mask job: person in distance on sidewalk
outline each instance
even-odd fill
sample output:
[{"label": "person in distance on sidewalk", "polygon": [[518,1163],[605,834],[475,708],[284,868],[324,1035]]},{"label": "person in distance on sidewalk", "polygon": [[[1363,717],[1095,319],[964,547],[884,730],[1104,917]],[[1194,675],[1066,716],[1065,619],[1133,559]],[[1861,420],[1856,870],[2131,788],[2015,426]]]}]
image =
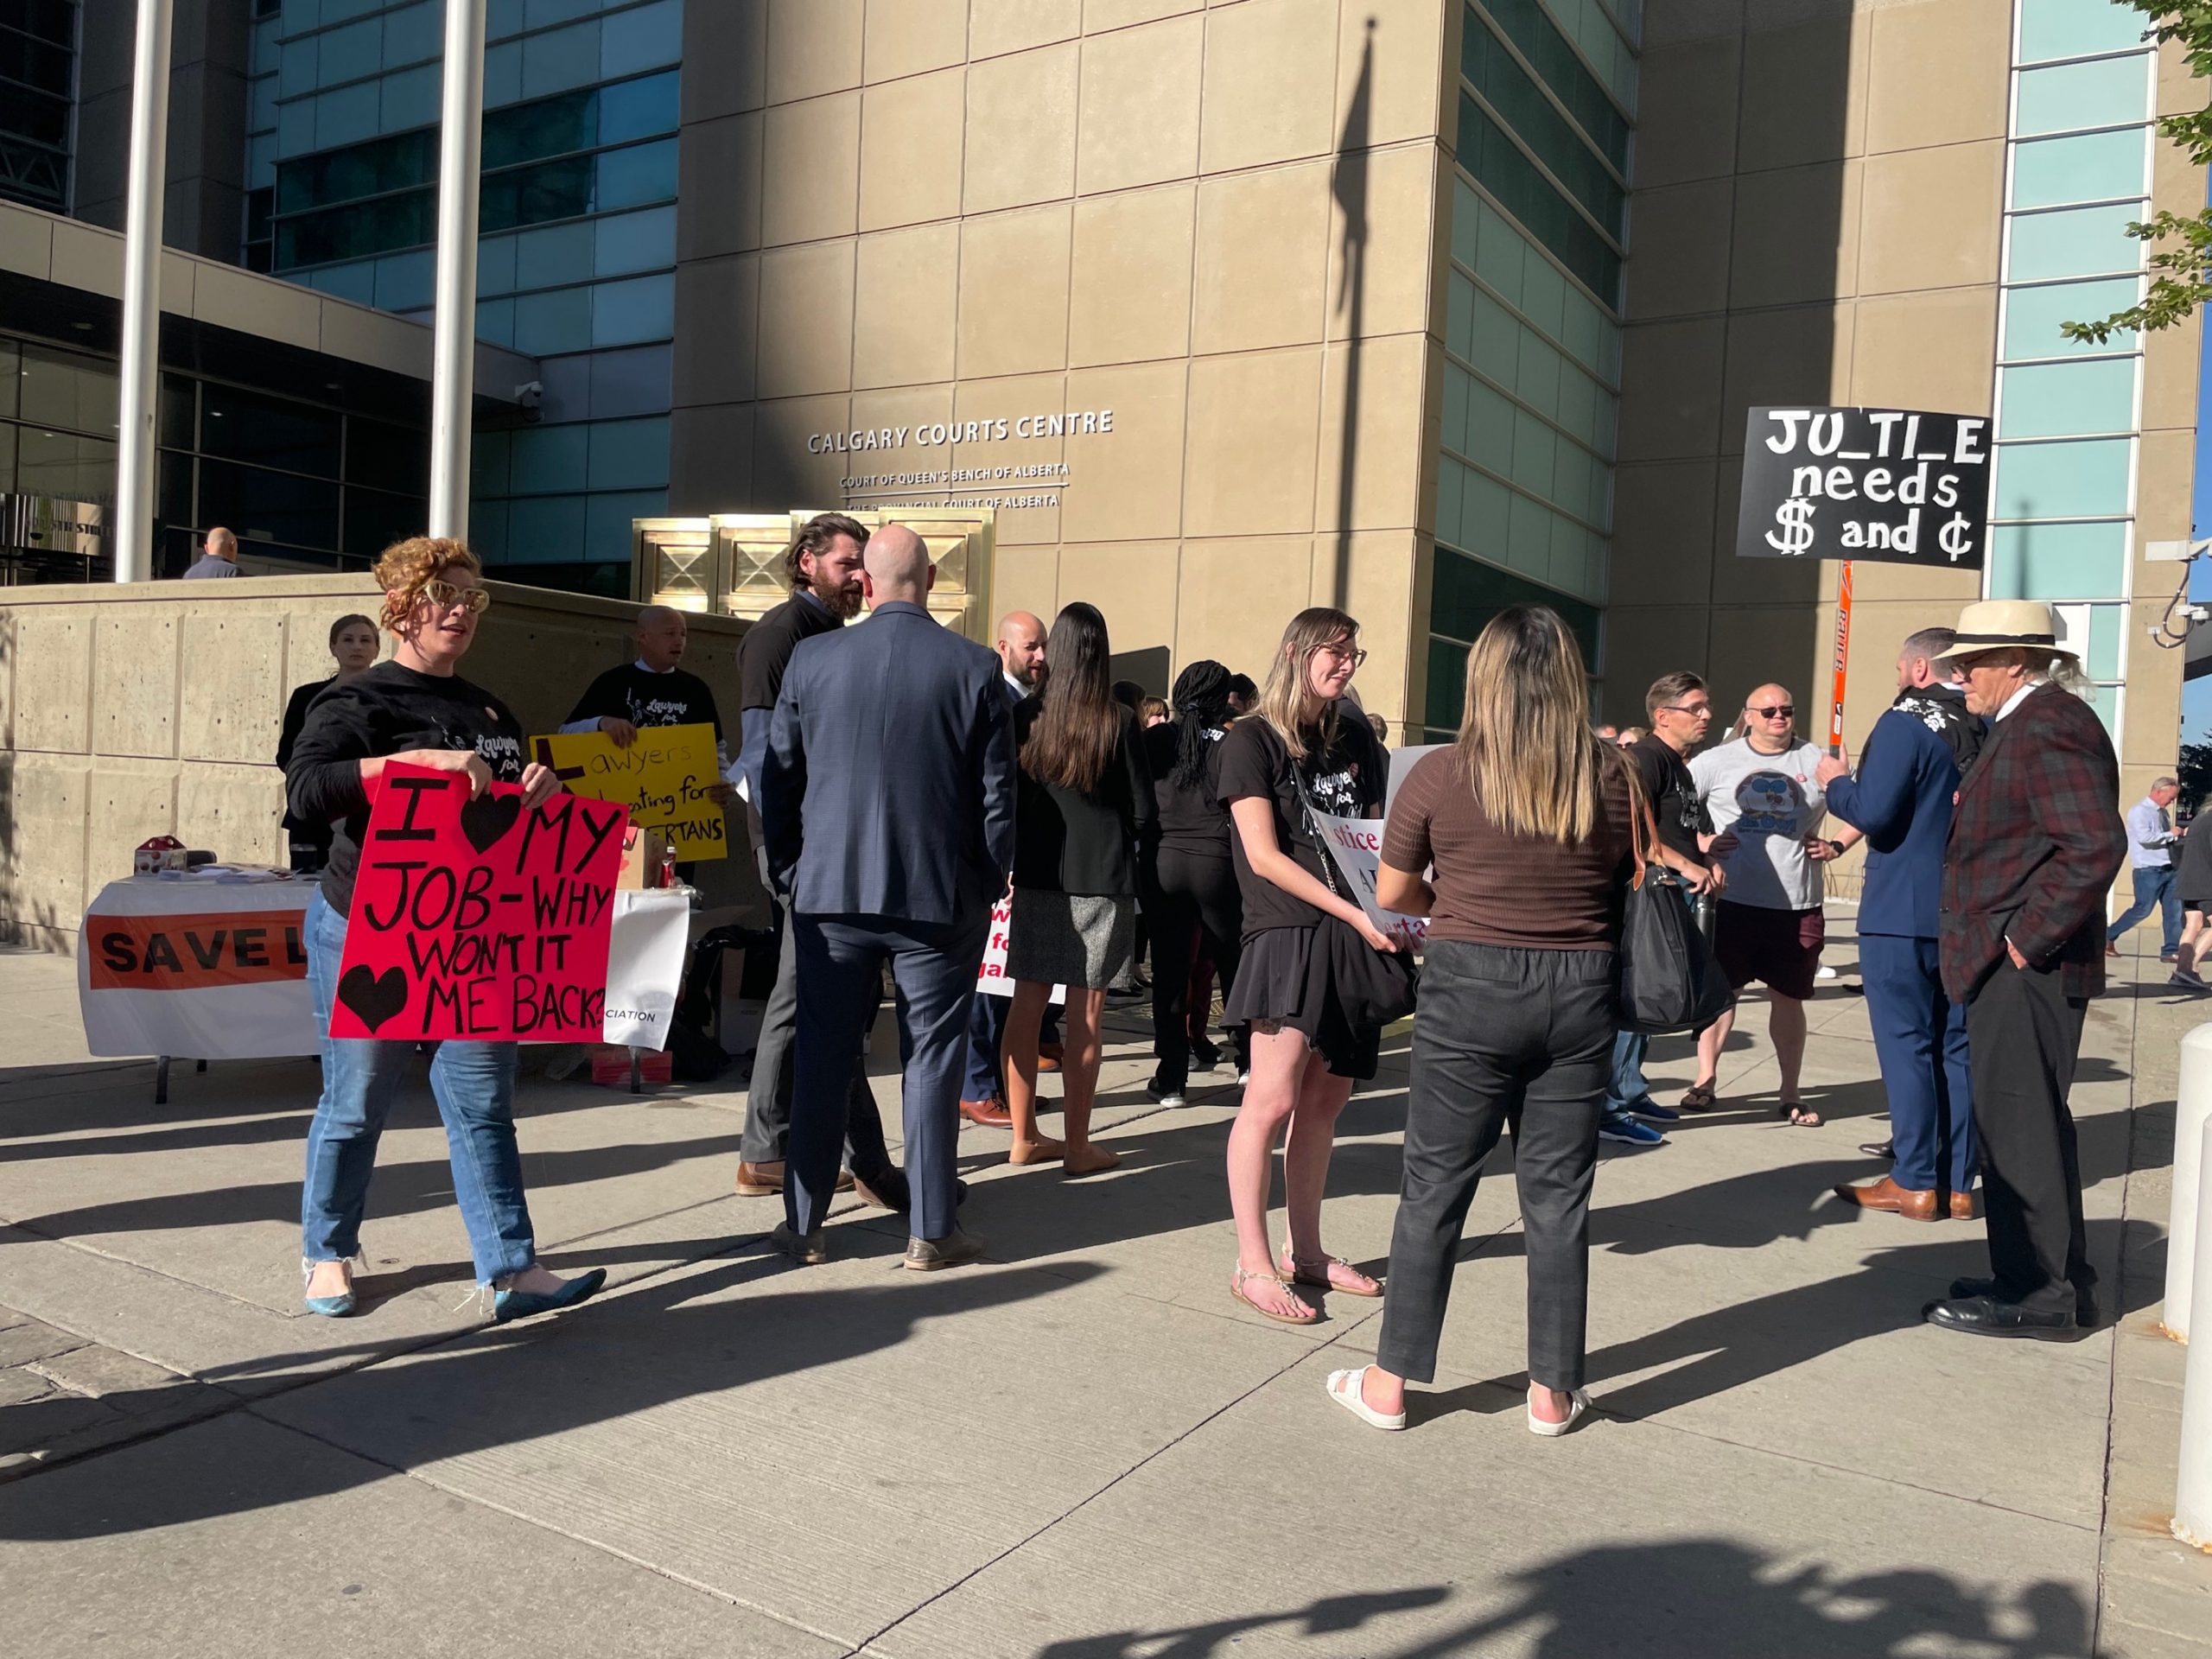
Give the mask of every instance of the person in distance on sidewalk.
[{"label": "person in distance on sidewalk", "polygon": [[885,524],[867,546],[862,582],[874,613],[864,627],[823,632],[798,646],[782,684],[762,767],[761,816],[770,868],[796,933],[798,1027],[784,1224],[776,1230],[777,1245],[803,1262],[823,1260],[822,1228],[836,1192],[839,1150],[849,1121],[848,1092],[887,960],[897,986],[906,1179],[911,1200],[906,1268],[927,1271],[979,1260],[983,1245],[957,1226],[957,1113],[970,1008],[994,906],[1014,855],[1013,737],[995,657],[937,622],[925,605],[937,573],[922,538],[903,525]]},{"label": "person in distance on sidewalk", "polygon": [[1377,1363],[1330,1376],[1330,1395],[1376,1427],[1403,1426],[1406,1382],[1432,1381],[1458,1247],[1484,1161],[1510,1126],[1528,1266],[1529,1428],[1542,1436],[1564,1433],[1590,1406],[1584,1382],[1588,1268],[1588,1208],[1618,1017],[1615,963],[1632,861],[1634,786],[1622,752],[1591,729],[1585,667],[1573,634],[1548,607],[1509,607],[1490,621],[1469,656],[1463,718],[1456,746],[1418,761],[1399,789],[1384,832],[1376,887],[1382,906],[1431,918],[1411,1055],[1402,1175]]},{"label": "person in distance on sidewalk", "polygon": [[1983,726],[1937,660],[1954,643],[1953,630],[1939,627],[1918,631],[1904,641],[1897,664],[1898,696],[1869,733],[1855,772],[1839,757],[1821,757],[1817,770],[1831,813],[1864,835],[1868,849],[1857,926],[1866,1006],[1891,1118],[1893,1171],[1878,1181],[1834,1188],[1846,1203],[1924,1221],[1971,1218],[1976,1156],[1966,1013],[1942,989],[1939,940],[1944,854],[1961,777],[1982,744]]}]

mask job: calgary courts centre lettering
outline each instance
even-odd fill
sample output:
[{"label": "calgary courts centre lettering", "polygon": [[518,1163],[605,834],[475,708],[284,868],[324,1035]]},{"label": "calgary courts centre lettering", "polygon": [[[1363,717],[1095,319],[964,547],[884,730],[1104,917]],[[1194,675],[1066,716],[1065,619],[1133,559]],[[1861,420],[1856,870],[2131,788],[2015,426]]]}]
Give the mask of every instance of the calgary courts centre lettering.
[{"label": "calgary courts centre lettering", "polygon": [[[865,497],[868,506],[887,511],[909,505],[946,511],[984,509],[1007,511],[1056,506],[1071,475],[1065,461],[1051,461],[1007,465],[976,465],[847,474],[839,483],[848,502]],[[1083,435],[1110,435],[1116,431],[1114,410],[1109,408],[1033,414],[1021,416],[810,434],[806,442],[809,454],[845,454]],[[951,492],[1010,486],[1012,493],[951,495]]]},{"label": "calgary courts centre lettering", "polygon": [[1029,415],[1010,420],[1000,418],[810,434],[805,442],[808,454],[817,454],[904,448],[911,442],[917,448],[1072,435],[1111,434],[1114,429],[1114,410],[1104,409]]}]

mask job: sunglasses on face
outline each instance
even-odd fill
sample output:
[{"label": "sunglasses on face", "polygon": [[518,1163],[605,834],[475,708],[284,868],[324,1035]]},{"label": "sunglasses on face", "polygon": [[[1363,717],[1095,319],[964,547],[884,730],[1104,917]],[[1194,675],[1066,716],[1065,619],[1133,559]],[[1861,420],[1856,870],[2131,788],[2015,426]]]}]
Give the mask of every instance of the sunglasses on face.
[{"label": "sunglasses on face", "polygon": [[1764,719],[1794,718],[1795,705],[1784,703],[1759,708],[1746,709],[1749,713]]},{"label": "sunglasses on face", "polygon": [[457,588],[439,580],[434,579],[425,583],[422,590],[422,596],[435,611],[443,612],[457,605],[464,606],[471,613],[480,614],[488,608],[492,600],[488,590],[480,587]]}]

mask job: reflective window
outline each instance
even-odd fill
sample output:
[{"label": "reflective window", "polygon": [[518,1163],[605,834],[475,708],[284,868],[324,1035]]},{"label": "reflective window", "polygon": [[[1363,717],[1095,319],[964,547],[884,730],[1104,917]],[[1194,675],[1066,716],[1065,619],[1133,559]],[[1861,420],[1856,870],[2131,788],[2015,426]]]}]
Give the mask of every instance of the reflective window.
[{"label": "reflective window", "polygon": [[2105,517],[2128,512],[2133,440],[2126,438],[2031,444],[1999,444],[1993,517],[2002,519]]},{"label": "reflective window", "polygon": [[2011,281],[2027,282],[2139,270],[2145,245],[2126,234],[2126,226],[2143,218],[2145,210],[2141,203],[2121,206],[2072,209],[2015,216],[2008,221],[2011,247],[2006,275]]},{"label": "reflective window", "polygon": [[2006,368],[2002,372],[1999,431],[2007,439],[2127,432],[2134,428],[2137,358],[2131,356],[2071,363],[2050,363]]},{"label": "reflective window", "polygon": [[199,515],[203,524],[225,524],[245,538],[330,551],[339,549],[339,487],[333,482],[205,457],[199,464]]},{"label": "reflective window", "polygon": [[674,200],[677,189],[677,143],[672,139],[603,153],[598,159],[599,208],[607,210]]},{"label": "reflective window", "polygon": [[346,426],[345,475],[348,482],[366,483],[384,490],[423,495],[428,488],[428,454],[426,441],[422,433],[353,416]]},{"label": "reflective window", "polygon": [[203,454],[257,461],[265,466],[332,479],[340,474],[340,417],[335,411],[212,384],[203,387],[200,431]]},{"label": "reflective window", "polygon": [[2018,74],[2015,137],[2069,131],[2143,121],[2150,113],[2151,54],[2144,54],[2023,71]]},{"label": "reflective window", "polygon": [[642,420],[595,423],[590,427],[588,487],[593,490],[631,490],[663,487],[668,483],[668,420],[665,416]]},{"label": "reflective window", "polygon": [[2148,20],[2140,13],[2107,0],[2019,0],[2018,58],[2021,62],[2034,62],[2122,50],[2140,46]]},{"label": "reflective window", "polygon": [[116,367],[105,360],[28,342],[21,346],[16,368],[18,375],[17,413],[23,421],[103,435],[112,435],[118,419],[118,383]]},{"label": "reflective window", "polygon": [[[1582,130],[1624,175],[1627,172],[1629,123],[1536,0],[1483,0],[1478,10],[1514,45],[1567,109]],[[1481,79],[1465,67],[1471,41],[1485,30],[1471,17],[1463,40],[1463,72],[1480,86]]]},{"label": "reflective window", "polygon": [[70,126],[75,77],[76,6],[73,0],[16,0],[0,10],[0,196],[51,211],[64,211],[68,200]]},{"label": "reflective window", "polygon": [[1618,239],[1624,231],[1624,192],[1586,140],[1559,111],[1496,35],[1478,22],[1471,21],[1463,39],[1462,73],[1499,117],[1536,155],[1542,162]]},{"label": "reflective window", "polygon": [[2014,146],[2012,207],[2020,209],[2142,196],[2147,187],[2148,128],[2130,129],[2033,141]]},{"label": "reflective window", "polygon": [[600,88],[600,143],[613,144],[636,138],[675,131],[678,119],[677,74],[672,72],[613,84]]},{"label": "reflective window", "polygon": [[395,543],[425,532],[427,505],[422,499],[388,494],[376,490],[353,488],[344,492],[342,551],[350,557],[371,562]]},{"label": "reflective window", "polygon": [[[2005,356],[2012,359],[2083,354],[2113,348],[2066,340],[2058,331],[2061,322],[2093,321],[2109,316],[2134,304],[2139,293],[2139,282],[2133,276],[2100,281],[2009,289],[2005,295]],[[2133,331],[2115,335],[2113,344],[2123,346],[2133,342]]]},{"label": "reflective window", "polygon": [[1992,529],[1989,588],[1992,598],[2054,601],[2123,592],[2128,553],[2129,525],[2124,519],[2107,522],[1999,525]]},{"label": "reflective window", "polygon": [[486,232],[586,214],[593,210],[595,173],[593,160],[586,156],[537,164],[485,178],[480,204],[480,230]]},{"label": "reflective window", "polygon": [[626,346],[671,338],[673,332],[674,276],[672,272],[622,282],[604,283],[593,289],[592,344],[601,346]]},{"label": "reflective window", "polygon": [[1607,305],[1618,304],[1621,259],[1596,228],[1562,196],[1473,99],[1463,93],[1460,99],[1458,160],[1519,222]]}]

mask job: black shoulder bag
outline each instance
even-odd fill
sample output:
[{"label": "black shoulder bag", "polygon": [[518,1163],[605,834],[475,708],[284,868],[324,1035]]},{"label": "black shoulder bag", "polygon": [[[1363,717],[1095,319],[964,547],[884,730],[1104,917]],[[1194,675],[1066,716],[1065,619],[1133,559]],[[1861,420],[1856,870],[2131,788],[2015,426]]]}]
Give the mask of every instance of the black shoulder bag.
[{"label": "black shoulder bag", "polygon": [[[1355,928],[1334,915],[1324,912],[1313,948],[1329,952],[1332,978],[1341,1006],[1353,1027],[1382,1028],[1413,1014],[1417,1001],[1420,973],[1409,950],[1376,950]],[[1323,880],[1332,894],[1358,903],[1338,885],[1333,856],[1319,828],[1305,781],[1294,760],[1290,761],[1306,815],[1307,830],[1320,855]]]},{"label": "black shoulder bag", "polygon": [[1631,786],[1632,842],[1635,873],[1624,898],[1622,933],[1617,960],[1619,980],[1619,1022],[1623,1027],[1648,1036],[1697,1031],[1712,1023],[1728,1006],[1731,992],[1693,912],[1686,890],[1658,861],[1656,835],[1649,805],[1640,788]]}]

